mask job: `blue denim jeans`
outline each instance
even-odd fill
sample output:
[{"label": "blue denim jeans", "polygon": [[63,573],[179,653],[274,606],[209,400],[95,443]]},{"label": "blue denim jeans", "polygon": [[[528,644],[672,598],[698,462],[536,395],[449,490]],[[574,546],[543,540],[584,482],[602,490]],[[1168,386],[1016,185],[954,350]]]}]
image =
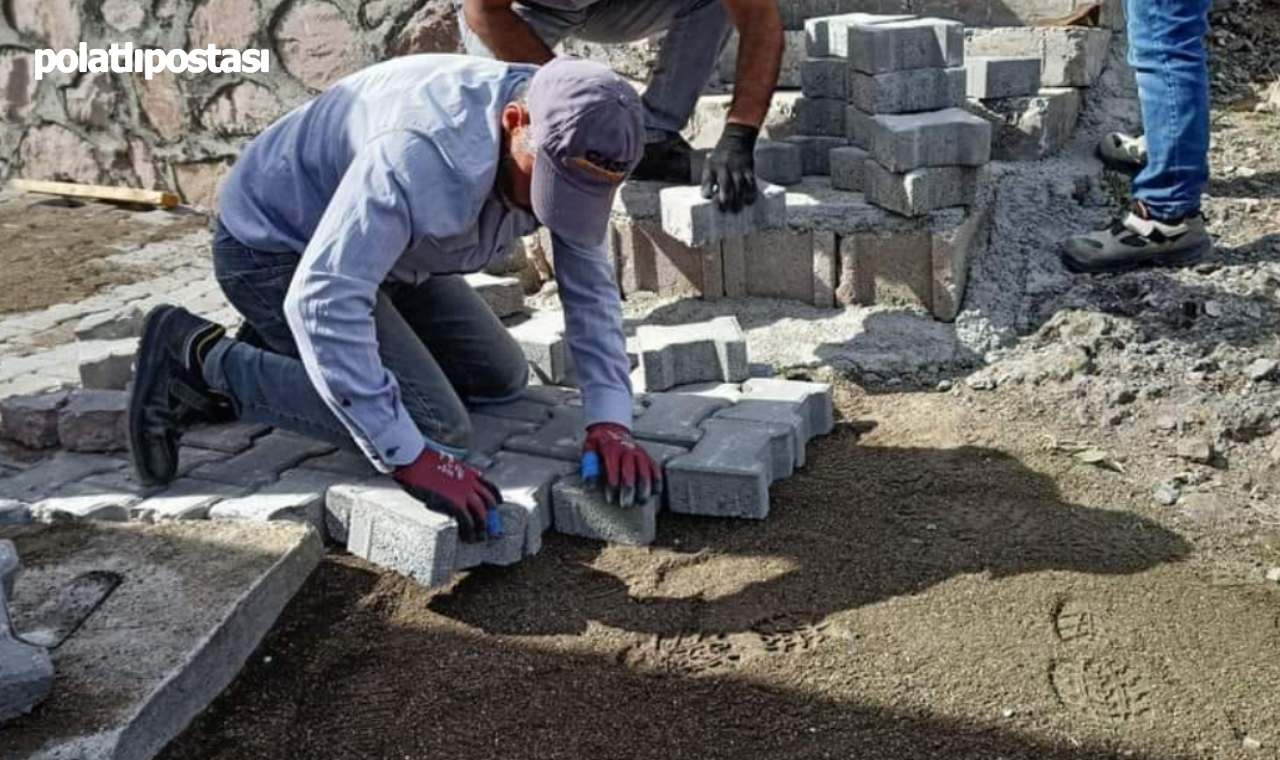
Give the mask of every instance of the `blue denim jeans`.
[{"label": "blue denim jeans", "polygon": [[[434,276],[420,285],[389,283],[382,287],[374,312],[381,361],[400,386],[402,402],[432,448],[464,457],[470,441],[471,425],[465,404],[501,403],[520,395],[528,383],[528,366],[522,351],[495,315],[460,275]],[[263,252],[243,246],[219,222],[213,245],[214,272],[223,292],[258,335],[265,348],[225,338],[210,353],[205,366],[206,381],[231,399],[238,417],[353,448],[353,438],[311,384],[282,309],[300,258],[299,254]]]},{"label": "blue denim jeans", "polygon": [[[548,47],[553,47],[566,38],[574,37],[596,43],[623,43],[641,40],[662,32],[667,32],[643,98],[646,114],[647,142],[656,142],[684,128],[695,108],[699,97],[715,70],[722,51],[732,31],[732,25],[721,0],[601,0],[581,10],[570,11],[546,7],[529,2],[514,2],[512,10],[530,25]],[[467,26],[461,0],[454,0],[463,44],[467,54],[492,58],[493,54],[481,39]]]},{"label": "blue denim jeans", "polygon": [[1207,52],[1204,40],[1209,31],[1208,17],[1213,0],[1126,0],[1129,63],[1136,73],[1149,156],[1147,166],[1134,181],[1133,194],[1157,219],[1172,220],[1200,210],[1202,191],[1209,177],[1210,103]]}]

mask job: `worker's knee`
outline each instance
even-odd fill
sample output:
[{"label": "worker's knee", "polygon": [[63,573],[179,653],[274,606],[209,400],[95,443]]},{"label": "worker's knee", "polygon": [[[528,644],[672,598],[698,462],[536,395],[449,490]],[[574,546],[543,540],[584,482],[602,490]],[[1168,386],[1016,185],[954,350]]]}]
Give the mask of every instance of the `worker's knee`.
[{"label": "worker's knee", "polygon": [[523,395],[528,386],[529,376],[528,366],[521,355],[521,361],[506,362],[503,366],[496,368],[471,390],[469,401],[478,404],[492,404],[509,402]]}]

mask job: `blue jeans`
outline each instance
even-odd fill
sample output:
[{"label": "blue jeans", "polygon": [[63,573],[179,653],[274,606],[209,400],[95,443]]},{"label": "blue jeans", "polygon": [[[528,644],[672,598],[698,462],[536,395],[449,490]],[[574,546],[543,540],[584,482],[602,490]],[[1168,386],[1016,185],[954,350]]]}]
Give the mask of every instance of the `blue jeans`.
[{"label": "blue jeans", "polygon": [[1134,181],[1133,194],[1157,219],[1174,220],[1200,210],[1201,194],[1209,175],[1210,108],[1207,51],[1203,40],[1209,31],[1208,17],[1213,0],[1126,0],[1129,63],[1136,73],[1149,156],[1147,166]]},{"label": "blue jeans", "polygon": [[[529,2],[514,2],[511,9],[529,25],[548,47],[553,47],[569,36],[597,43],[623,43],[641,40],[662,32],[667,32],[643,98],[646,114],[647,142],[656,142],[680,131],[687,123],[705,86],[710,79],[732,30],[731,22],[721,0],[601,0],[581,10],[569,11],[545,7]],[[481,39],[467,26],[461,0],[454,0],[463,45],[468,54],[492,58],[493,54]]]},{"label": "blue jeans", "polygon": [[[432,448],[464,457],[470,442],[471,422],[465,405],[506,402],[525,391],[529,368],[520,348],[495,315],[460,275],[433,276],[419,286],[387,282],[380,291],[374,313],[381,361],[399,383],[403,404]],[[349,447],[355,446],[351,436],[311,384],[282,309],[300,258],[299,254],[263,252],[243,246],[219,223],[212,247],[216,278],[228,299],[258,335],[265,348],[229,339],[220,340],[205,362],[205,379],[216,389],[228,396],[238,417]]]}]

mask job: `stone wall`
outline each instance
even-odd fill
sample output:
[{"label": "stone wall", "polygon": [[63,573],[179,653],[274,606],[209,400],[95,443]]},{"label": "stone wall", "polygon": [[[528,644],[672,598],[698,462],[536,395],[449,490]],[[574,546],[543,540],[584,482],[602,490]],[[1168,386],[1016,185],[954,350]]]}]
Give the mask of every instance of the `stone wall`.
[{"label": "stone wall", "polygon": [[[373,62],[413,52],[457,52],[457,24],[450,0],[0,0],[0,176],[128,185],[179,191],[189,203],[214,207],[218,183],[246,141],[268,124],[340,77]],[[271,51],[270,74],[161,74],[149,81],[137,74],[47,74],[40,83],[34,79],[33,50],[74,48],[83,40],[91,48],[108,49],[112,43],[189,50],[215,45],[233,49],[262,48]]]}]

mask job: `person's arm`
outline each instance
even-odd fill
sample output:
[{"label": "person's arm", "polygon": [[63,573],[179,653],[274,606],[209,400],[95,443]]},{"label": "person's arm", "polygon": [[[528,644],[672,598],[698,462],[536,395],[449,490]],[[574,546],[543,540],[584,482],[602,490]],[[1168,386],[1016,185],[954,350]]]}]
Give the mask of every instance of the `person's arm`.
[{"label": "person's arm", "polygon": [[554,54],[535,32],[531,26],[511,10],[512,0],[464,0],[462,8],[467,26],[483,41],[497,59],[509,62],[544,64],[553,58]]},{"label": "person's arm", "polygon": [[739,36],[739,52],[736,65],[733,99],[727,119],[729,123],[745,125],[759,130],[767,116],[779,76],[784,48],[784,35],[780,13],[775,0],[722,0]]}]

